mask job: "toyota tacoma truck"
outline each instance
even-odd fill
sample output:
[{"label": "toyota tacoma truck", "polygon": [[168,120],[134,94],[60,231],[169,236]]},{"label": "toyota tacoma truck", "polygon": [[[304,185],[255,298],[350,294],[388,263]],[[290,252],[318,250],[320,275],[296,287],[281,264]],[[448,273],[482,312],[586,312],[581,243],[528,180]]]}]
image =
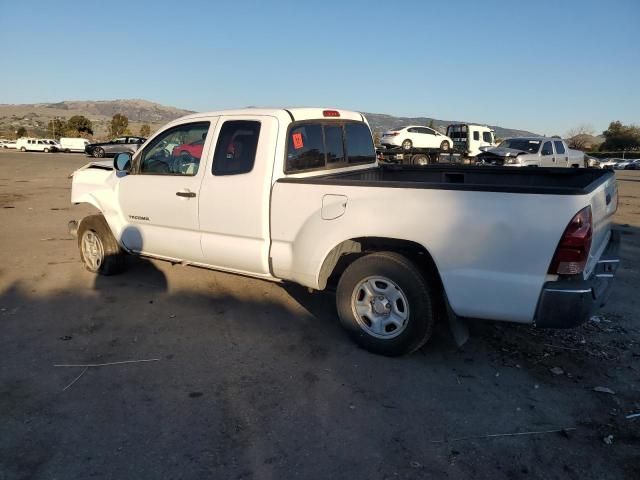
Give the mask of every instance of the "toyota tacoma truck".
[{"label": "toyota tacoma truck", "polygon": [[[353,339],[366,350],[389,356],[413,352],[428,340],[438,319],[464,323],[472,319],[487,319],[550,327],[571,327],[585,321],[607,298],[618,262],[619,237],[611,225],[617,206],[617,185],[612,171],[591,169],[513,169],[473,166],[386,167],[378,165],[370,128],[361,113],[335,109],[296,108],[288,109],[251,109],[192,114],[167,124],[134,153],[119,153],[112,162],[93,162],[72,173],[72,204],[91,204],[99,213],[69,223],[70,231],[77,235],[81,259],[89,271],[108,276],[124,270],[126,254],[139,255],[281,282],[293,282],[315,290],[334,289],[338,317]],[[181,146],[202,140],[202,147],[180,156]]]}]

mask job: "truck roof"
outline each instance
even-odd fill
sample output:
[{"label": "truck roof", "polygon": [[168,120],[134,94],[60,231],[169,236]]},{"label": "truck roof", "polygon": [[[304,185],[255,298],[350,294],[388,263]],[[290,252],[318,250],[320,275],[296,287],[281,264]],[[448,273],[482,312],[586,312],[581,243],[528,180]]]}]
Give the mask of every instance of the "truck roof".
[{"label": "truck roof", "polygon": [[[360,121],[366,121],[365,117],[359,112],[328,107],[283,107],[279,108],[254,108],[234,109],[195,113],[182,117],[177,120],[195,119],[212,116],[236,116],[247,115],[272,116],[281,117],[286,120],[293,121],[299,121],[325,118],[336,118]],[[325,112],[337,112],[338,114],[325,115]]]}]

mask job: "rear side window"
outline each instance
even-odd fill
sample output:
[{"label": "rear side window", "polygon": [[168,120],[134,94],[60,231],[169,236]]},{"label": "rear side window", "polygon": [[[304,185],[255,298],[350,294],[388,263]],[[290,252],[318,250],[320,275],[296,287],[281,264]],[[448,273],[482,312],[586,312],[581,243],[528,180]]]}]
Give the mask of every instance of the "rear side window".
[{"label": "rear side window", "polygon": [[558,154],[563,154],[565,153],[565,149],[562,141],[554,141],[554,143],[557,155]]},{"label": "rear side window", "polygon": [[477,131],[473,131],[473,140],[478,141],[479,141],[479,132]]},{"label": "rear side window", "polygon": [[255,161],[260,131],[260,122],[256,121],[235,120],[233,121],[226,121],[221,127],[214,155],[212,169],[212,173],[217,176],[228,175],[242,174],[250,172],[253,168]]},{"label": "rear side window", "polygon": [[373,163],[376,159],[376,154],[369,128],[364,123],[349,123],[345,125],[345,136],[348,159],[349,164],[354,164]]},{"label": "rear side window", "polygon": [[483,141],[488,143],[492,143],[493,141],[492,135],[491,132],[483,132]]},{"label": "rear side window", "polygon": [[304,123],[293,126],[289,132],[285,172],[290,173],[328,168],[335,168],[352,164],[372,163],[376,161],[375,149],[370,131],[366,124],[360,122],[338,123],[319,123]]},{"label": "rear side window", "polygon": [[289,133],[286,167],[286,171],[301,171],[322,168],[325,166],[325,153],[323,135],[323,130],[321,124],[306,124],[293,127]]}]

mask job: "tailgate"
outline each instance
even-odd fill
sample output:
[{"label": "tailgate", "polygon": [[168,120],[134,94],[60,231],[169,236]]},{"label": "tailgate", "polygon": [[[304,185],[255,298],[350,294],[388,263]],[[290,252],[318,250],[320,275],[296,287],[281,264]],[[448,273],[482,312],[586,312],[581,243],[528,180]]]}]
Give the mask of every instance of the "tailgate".
[{"label": "tailgate", "polygon": [[585,279],[591,274],[596,264],[605,250],[610,240],[613,221],[613,217],[617,209],[618,199],[618,195],[617,184],[615,176],[611,175],[605,181],[589,194],[589,202],[592,211],[593,231],[591,250],[584,274]]}]

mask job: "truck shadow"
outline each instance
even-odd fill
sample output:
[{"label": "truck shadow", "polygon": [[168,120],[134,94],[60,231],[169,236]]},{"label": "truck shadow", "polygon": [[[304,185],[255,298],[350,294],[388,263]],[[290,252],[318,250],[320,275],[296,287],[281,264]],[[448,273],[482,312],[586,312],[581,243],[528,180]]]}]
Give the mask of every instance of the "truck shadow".
[{"label": "truck shadow", "polygon": [[[579,449],[566,449],[568,440],[561,435],[545,437],[546,472],[562,478],[565,466],[578,467],[586,456],[595,459],[592,472],[621,471],[633,462],[634,424],[608,416],[607,398],[592,396],[591,385],[606,385],[616,390],[619,407],[632,404],[633,394],[624,382],[635,351],[624,346],[638,341],[638,331],[624,316],[638,285],[637,268],[621,271],[618,290],[599,320],[570,331],[540,331],[528,327],[487,322],[472,325],[472,339],[459,350],[452,345],[445,328],[417,354],[400,358],[377,357],[353,346],[340,327],[331,293],[311,293],[296,285],[279,284],[195,269],[186,275],[163,263],[132,258],[126,275],[92,278],[78,263],[75,274],[94,282],[91,289],[55,289],[47,293],[34,292],[32,283],[14,283],[0,293],[0,336],[3,340],[0,358],[0,421],[3,426],[0,467],[7,478],[85,478],[96,472],[112,478],[144,477],[153,471],[167,477],[200,478],[204,476],[229,477],[284,478],[293,470],[308,478],[347,463],[364,477],[377,478],[400,472],[408,479],[416,472],[435,477],[469,477],[479,470],[471,459],[481,455],[496,478],[517,478],[521,467],[538,474],[541,444],[534,441],[433,444],[446,437],[580,426]],[[59,363],[102,363],[159,358],[156,362],[91,369],[64,391],[82,371],[52,367]],[[617,449],[606,456],[598,455],[601,422],[615,434]],[[625,227],[623,258],[638,258],[638,228]],[[362,452],[387,452],[379,458],[350,452],[345,458],[344,445],[357,445]],[[301,464],[299,451],[323,451],[323,456],[308,456]],[[172,283],[174,274],[188,287],[179,290]],[[566,373],[555,377],[548,371],[559,366]],[[460,461],[452,465],[452,450]]]}]

